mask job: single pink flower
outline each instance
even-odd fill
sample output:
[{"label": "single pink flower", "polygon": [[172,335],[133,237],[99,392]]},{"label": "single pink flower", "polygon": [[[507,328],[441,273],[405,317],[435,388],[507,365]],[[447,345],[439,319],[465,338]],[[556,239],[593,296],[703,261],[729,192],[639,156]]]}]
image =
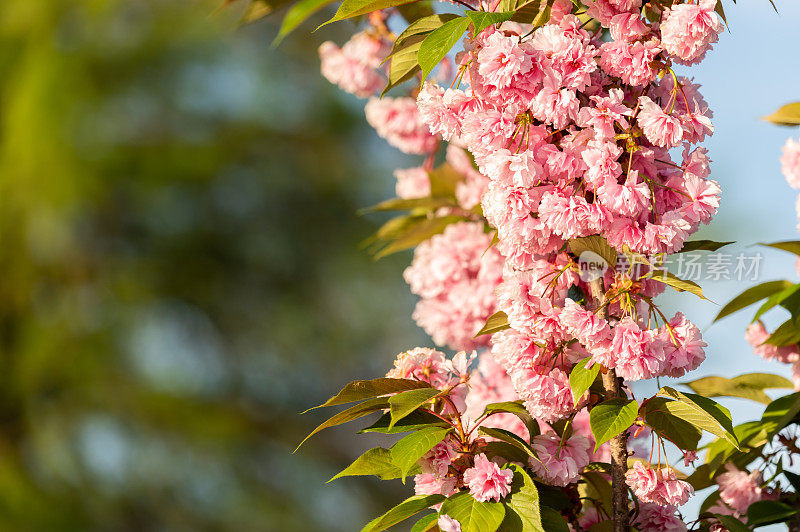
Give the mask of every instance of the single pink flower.
[{"label": "single pink flower", "polygon": [[495,463],[489,460],[485,454],[478,454],[475,458],[473,467],[466,470],[463,475],[464,484],[468,487],[473,498],[480,502],[484,502],[492,500],[499,501],[509,494],[511,490],[511,484],[513,476],[513,471],[507,469],[503,470]]},{"label": "single pink flower", "polygon": [[590,463],[592,454],[592,445],[588,438],[579,434],[575,434],[562,443],[562,438],[552,432],[533,437],[530,445],[539,460],[530,457],[529,465],[538,476],[550,485],[559,486],[566,486],[579,480],[582,469]]}]

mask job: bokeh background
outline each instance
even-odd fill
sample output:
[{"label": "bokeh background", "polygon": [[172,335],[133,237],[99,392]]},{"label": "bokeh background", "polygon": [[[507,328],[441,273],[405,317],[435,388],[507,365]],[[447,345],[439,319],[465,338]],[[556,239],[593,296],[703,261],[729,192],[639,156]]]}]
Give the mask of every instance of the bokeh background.
[{"label": "bokeh background", "polygon": [[[240,27],[241,8],[215,12],[220,0],[5,0],[0,11],[0,422],[0,530],[353,531],[408,489],[361,478],[324,483],[372,442],[361,436],[354,445],[351,427],[328,431],[292,456],[291,450],[324,414],[298,412],[325,399],[346,381],[382,374],[398,351],[431,343],[409,318],[415,301],[400,277],[410,252],[374,262],[358,246],[382,220],[356,216],[355,210],[393,195],[392,169],[419,162],[386,146],[364,124],[362,103],[330,86],[318,75],[317,45],[328,38],[343,43],[352,29],[345,24],[329,26],[312,35],[308,25],[274,50],[275,20]],[[777,0],[780,17],[762,0],[726,5],[731,31],[694,75],[714,109],[717,133],[708,145],[725,195],[717,223],[700,236],[739,242],[734,253],[752,243],[796,238],[795,196],[780,176],[778,156],[786,137],[798,134],[757,120],[781,104],[800,99],[796,25],[800,7],[794,0]],[[732,375],[757,370],[788,374],[785,368],[756,359],[742,338],[748,315],[737,315],[707,329],[709,361],[696,373]],[[685,295],[665,299],[706,327],[720,306],[748,283],[702,282],[713,304]],[[765,250],[760,279],[795,278],[792,256]],[[760,413],[757,405],[729,402],[739,423]]]}]

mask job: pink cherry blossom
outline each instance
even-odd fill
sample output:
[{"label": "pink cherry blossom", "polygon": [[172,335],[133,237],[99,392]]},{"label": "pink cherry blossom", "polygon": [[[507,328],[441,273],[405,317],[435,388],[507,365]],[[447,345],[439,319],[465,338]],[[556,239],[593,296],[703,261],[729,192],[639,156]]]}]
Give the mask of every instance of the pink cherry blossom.
[{"label": "pink cherry blossom", "polygon": [[686,503],[694,491],[691,485],[684,481],[678,480],[674,471],[670,468],[653,469],[644,465],[641,461],[636,461],[633,466],[626,474],[626,481],[640,501],[652,503],[663,506],[681,506]]},{"label": "pink cherry blossom", "polygon": [[726,472],[719,475],[716,479],[719,489],[720,499],[732,509],[739,514],[744,514],[752,503],[764,499],[766,494],[761,487],[761,478],[758,471],[749,472],[739,470],[732,464],[728,463],[726,466]]},{"label": "pink cherry blossom", "polygon": [[676,515],[677,508],[671,505],[663,506],[659,504],[647,503],[642,503],[639,507],[639,513],[634,523],[640,532],[685,532],[688,528],[681,518]]},{"label": "pink cherry blossom", "polygon": [[784,346],[780,347],[765,343],[768,339],[770,335],[766,330],[762,322],[758,321],[749,325],[746,331],[745,338],[748,343],[752,346],[755,353],[756,354],[767,360],[775,360],[785,363],[791,363],[800,361],[800,353],[797,345]]},{"label": "pink cherry blossom", "polygon": [[415,485],[415,495],[430,495],[439,494],[449,496],[455,493],[457,481],[456,477],[447,477],[439,476],[427,473],[419,474],[414,477]]},{"label": "pink cherry blossom", "polygon": [[686,3],[674,4],[671,9],[666,10],[662,18],[661,29],[662,41],[665,51],[674,56],[677,61],[684,64],[694,64],[701,61],[713,43],[717,42],[719,33],[723,31],[723,23],[714,11],[716,4],[716,0],[701,0],[696,4]]},{"label": "pink cherry blossom", "polygon": [[637,119],[637,123],[644,133],[647,139],[655,145],[660,147],[667,148],[676,147],[681,144],[683,136],[683,130],[680,121],[666,113],[661,107],[647,96],[643,96],[639,98],[640,109]]},{"label": "pink cherry blossom", "polygon": [[438,388],[445,388],[453,381],[452,376],[449,372],[444,353],[433,349],[425,348],[416,348],[398,355],[394,362],[394,367],[385,376],[392,378],[417,379],[429,383]]},{"label": "pink cherry blossom", "polygon": [[624,93],[619,89],[610,89],[608,97],[598,96],[592,96],[591,99],[595,105],[594,107],[586,107],[582,108],[578,115],[578,123],[584,127],[593,127],[598,138],[611,138],[615,136],[614,125],[617,124],[624,129],[629,128],[628,123],[625,117],[632,115],[632,110],[623,104]]},{"label": "pink cherry blossom", "polygon": [[489,460],[485,454],[478,454],[475,458],[473,467],[466,470],[463,475],[464,484],[468,487],[472,496],[479,502],[494,501],[498,501],[506,497],[511,492],[511,484],[514,472],[508,469],[503,470],[495,463]]},{"label": "pink cherry blossom", "polygon": [[421,167],[416,167],[412,168],[395,170],[394,175],[397,180],[396,189],[396,193],[399,198],[406,199],[422,198],[430,195],[430,182],[427,171]]},{"label": "pink cherry blossom", "polygon": [[448,226],[442,234],[437,235],[417,246],[412,263],[404,272],[404,278],[409,284],[412,292],[421,297],[413,314],[415,321],[432,336],[436,344],[449,346],[454,349],[473,349],[488,342],[488,336],[474,338],[475,334],[495,311],[496,306],[495,289],[502,279],[502,259],[498,251],[490,246],[491,236],[483,231],[483,223],[460,222]]},{"label": "pink cherry blossom", "polygon": [[577,434],[573,435],[562,443],[562,438],[552,432],[533,437],[531,447],[538,459],[530,458],[529,464],[533,471],[550,485],[559,486],[566,486],[579,480],[581,470],[589,464],[592,455],[591,451],[592,445],[587,437]]},{"label": "pink cherry blossom", "polygon": [[461,532],[461,527],[460,523],[448,515],[444,514],[438,516],[437,523],[438,528],[442,532]]},{"label": "pink cherry blossom", "polygon": [[324,42],[319,49],[322,75],[332,83],[336,84],[343,90],[362,98],[371,96],[381,89],[385,83],[385,78],[378,70],[383,59],[390,52],[391,46],[386,40],[366,32],[356,33],[341,49],[330,41]]},{"label": "pink cherry blossom", "polygon": [[557,368],[549,372],[540,374],[531,369],[522,369],[510,373],[515,389],[522,400],[526,408],[534,417],[546,422],[553,422],[571,413],[575,408],[567,374]]},{"label": "pink cherry blossom", "polygon": [[800,188],[800,141],[793,139],[788,139],[783,148],[783,153],[781,159],[781,170],[787,181],[793,188]]},{"label": "pink cherry blossom", "polygon": [[663,341],[665,360],[663,374],[672,377],[679,377],[697,368],[705,359],[704,348],[708,345],[703,340],[698,327],[686,319],[684,315],[679,312],[665,325],[660,329],[659,334]]},{"label": "pink cherry blossom", "polygon": [[411,98],[395,98],[387,97],[380,99],[372,97],[367,103],[365,109],[367,122],[375,129],[379,136],[387,140],[389,144],[406,153],[413,154],[427,154],[433,152],[439,143],[438,139],[429,132],[429,128],[422,121],[418,111],[416,101]]},{"label": "pink cherry blossom", "polygon": [[659,44],[655,40],[629,42],[621,40],[616,40],[602,44],[600,48],[600,66],[608,75],[620,78],[624,83],[634,86],[643,86],[654,80],[656,74],[651,66],[652,62],[661,51]]}]

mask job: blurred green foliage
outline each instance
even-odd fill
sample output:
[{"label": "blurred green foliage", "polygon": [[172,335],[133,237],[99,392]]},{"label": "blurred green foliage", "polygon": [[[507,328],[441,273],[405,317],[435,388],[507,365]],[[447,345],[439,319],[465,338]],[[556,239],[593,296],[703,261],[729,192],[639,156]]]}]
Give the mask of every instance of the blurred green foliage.
[{"label": "blurred green foliage", "polygon": [[277,51],[268,49],[277,29],[267,23],[238,28],[236,11],[213,14],[218,3],[180,0],[5,0],[0,15],[0,309],[0,530],[352,530],[400,496],[367,480],[345,480],[334,486],[322,484],[359,453],[346,436],[314,440],[295,456],[288,453],[319,418],[295,414],[331,395],[339,382],[384,372],[397,350],[422,341],[409,317],[413,302],[400,278],[407,254],[374,264],[356,247],[375,227],[354,214],[355,209],[390,196],[390,168],[402,163],[364,128],[360,104],[338,94],[319,77],[315,50],[320,37],[293,36]]}]

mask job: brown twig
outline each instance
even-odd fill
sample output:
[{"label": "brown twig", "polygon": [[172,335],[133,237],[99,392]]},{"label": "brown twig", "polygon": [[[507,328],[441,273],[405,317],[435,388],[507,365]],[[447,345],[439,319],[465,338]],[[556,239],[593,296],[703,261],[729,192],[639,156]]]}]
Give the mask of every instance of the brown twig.
[{"label": "brown twig", "polygon": [[[611,453],[612,499],[612,514],[615,532],[629,532],[629,516],[628,495],[625,475],[628,469],[627,464],[628,453],[627,448],[627,431],[624,431],[609,441]],[[621,383],[614,370],[610,368],[602,377],[606,400],[614,399],[622,397]],[[590,284],[591,295],[598,310],[597,315],[602,318],[606,319],[606,307],[604,303],[605,296],[602,277],[593,280]]]}]

